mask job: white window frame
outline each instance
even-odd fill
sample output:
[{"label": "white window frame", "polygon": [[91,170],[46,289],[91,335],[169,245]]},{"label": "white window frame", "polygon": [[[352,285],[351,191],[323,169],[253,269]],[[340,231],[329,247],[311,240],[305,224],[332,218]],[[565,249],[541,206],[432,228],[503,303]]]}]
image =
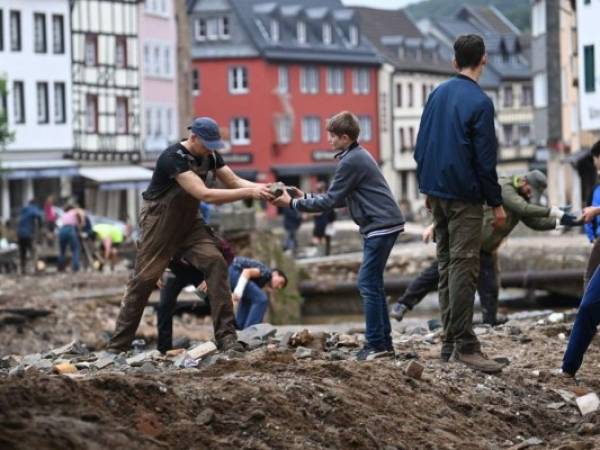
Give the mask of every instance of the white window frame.
[{"label": "white window frame", "polygon": [[296,27],[296,38],[298,43],[301,44],[306,44],[307,42],[307,32],[306,23],[303,21],[298,21]]},{"label": "white window frame", "polygon": [[37,124],[50,124],[49,101],[49,97],[48,82],[36,82],[37,114]]},{"label": "white window frame", "polygon": [[246,117],[233,117],[230,122],[230,129],[231,145],[248,145],[251,143],[250,126],[249,119]]},{"label": "white window frame", "polygon": [[339,67],[327,67],[326,88],[326,92],[329,94],[343,94],[345,89],[344,82],[344,69]]},{"label": "white window frame", "polygon": [[360,134],[359,139],[363,142],[369,142],[373,139],[372,126],[372,120],[370,116],[366,115],[360,115],[358,116],[360,128]]},{"label": "white window frame", "polygon": [[206,20],[206,39],[210,41],[214,41],[219,39],[220,33],[220,27],[219,22],[220,22],[219,18],[215,17],[211,17]]},{"label": "white window frame", "polygon": [[67,119],[66,116],[66,83],[62,82],[54,82],[54,124],[65,124]]},{"label": "white window frame", "polygon": [[12,91],[13,98],[14,120],[16,124],[24,124],[26,120],[26,114],[25,91],[25,83],[20,80],[14,80],[13,83],[13,93]]},{"label": "white window frame", "polygon": [[34,53],[47,53],[48,49],[47,34],[46,18],[46,14],[35,12],[34,15]]},{"label": "white window frame", "polygon": [[536,0],[532,6],[531,13],[531,24],[532,28],[531,33],[532,33],[532,37],[536,37],[546,33],[547,26],[546,21],[546,0]]},{"label": "white window frame", "polygon": [[87,34],[84,39],[84,46],[85,56],[84,54],[85,61],[85,65],[89,67],[93,67],[97,65],[98,59],[98,36],[93,34]]},{"label": "white window frame", "polygon": [[203,41],[207,40],[207,26],[206,19],[204,18],[197,18],[194,23],[194,36],[196,41]]},{"label": "white window frame", "polygon": [[[98,95],[91,94],[87,94],[85,101],[85,128],[86,132],[91,133],[96,133],[97,131],[99,101]],[[93,105],[93,109],[89,108]],[[89,101],[94,100],[96,101]]]},{"label": "white window frame", "polygon": [[280,30],[279,21],[276,19],[271,19],[270,24],[269,31],[269,35],[271,42],[275,43],[279,42],[280,38]]},{"label": "white window frame", "polygon": [[128,133],[128,101],[126,97],[117,97],[115,100],[115,129],[117,134],[124,134]]},{"label": "white window frame", "polygon": [[319,143],[321,140],[321,122],[319,116],[307,116],[302,118],[302,143]]},{"label": "white window frame", "polygon": [[145,130],[145,134],[148,138],[152,136],[153,114],[153,108],[148,106],[145,109],[145,119],[146,123],[145,125],[146,129]]},{"label": "white window frame", "polygon": [[285,94],[289,92],[289,70],[288,66],[280,65],[278,68],[278,92],[281,94]]},{"label": "white window frame", "polygon": [[370,73],[368,69],[360,68],[362,69],[353,69],[353,93],[359,95],[366,95],[370,94],[371,88],[370,77]]},{"label": "white window frame", "polygon": [[152,63],[153,67],[152,74],[159,77],[161,76],[161,46],[157,44],[156,43],[153,47],[152,52]]},{"label": "white window frame", "polygon": [[143,54],[144,62],[144,74],[146,75],[150,75],[152,71],[151,72],[152,67],[151,58],[151,48],[150,44],[147,42],[145,43],[144,44]]},{"label": "white window frame", "polygon": [[315,66],[305,66],[300,68],[300,92],[304,94],[318,94],[320,81],[319,78],[319,68]]},{"label": "white window frame", "polygon": [[244,66],[234,66],[229,68],[228,73],[228,79],[229,93],[237,95],[242,94],[246,94],[249,92],[248,69]]},{"label": "white window frame", "polygon": [[174,117],[173,108],[169,107],[168,106],[165,110],[165,136],[168,140],[172,139],[173,134],[174,130],[173,117]]},{"label": "white window frame", "polygon": [[[118,36],[115,40],[115,66],[119,68],[127,68],[127,37]],[[122,52],[118,49],[122,48]]]},{"label": "white window frame", "polygon": [[218,23],[219,35],[220,39],[227,40],[229,40],[231,35],[231,29],[230,31],[231,22],[228,15],[227,17],[226,15],[218,18]]},{"label": "white window frame", "polygon": [[153,134],[154,137],[158,138],[163,135],[162,128],[162,116],[163,116],[162,112],[162,108],[157,106],[154,111],[155,113],[154,127]]},{"label": "white window frame", "polygon": [[197,67],[192,69],[192,76],[191,80],[192,84],[191,86],[192,90],[192,94],[197,97],[200,93],[200,71]]},{"label": "white window frame", "polygon": [[348,38],[349,44],[353,47],[355,47],[359,45],[359,40],[360,42],[358,28],[357,26],[353,24],[349,26],[349,34]]},{"label": "white window frame", "polygon": [[534,108],[544,108],[548,106],[548,94],[547,73],[541,73],[534,75],[533,80]]},{"label": "white window frame", "polygon": [[164,76],[171,79],[173,70],[172,69],[172,54],[171,49],[169,45],[165,45],[163,49],[163,62]]},{"label": "white window frame", "polygon": [[60,14],[52,14],[52,34],[53,38],[52,45],[54,54],[64,54],[66,50],[65,45],[65,17]]},{"label": "white window frame", "polygon": [[291,142],[292,138],[292,121],[290,117],[286,116],[277,119],[277,144],[287,144]]},{"label": "white window frame", "polygon": [[327,23],[323,23],[322,28],[322,38],[323,44],[327,45],[331,45],[333,42],[333,30],[331,24]]}]

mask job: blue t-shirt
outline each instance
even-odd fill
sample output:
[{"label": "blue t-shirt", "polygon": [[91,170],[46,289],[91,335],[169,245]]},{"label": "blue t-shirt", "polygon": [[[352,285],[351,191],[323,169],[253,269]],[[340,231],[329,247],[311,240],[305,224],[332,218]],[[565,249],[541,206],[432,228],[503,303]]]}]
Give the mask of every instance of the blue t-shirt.
[{"label": "blue t-shirt", "polygon": [[20,216],[17,229],[17,234],[19,238],[29,238],[33,237],[35,226],[36,221],[41,221],[43,216],[43,212],[39,207],[29,204],[31,205],[26,206],[21,209]]},{"label": "blue t-shirt", "polygon": [[[268,284],[271,280],[272,274],[273,271],[263,263],[259,261],[244,257],[237,256],[234,259],[231,267],[240,271],[247,268],[255,268],[259,269],[260,275],[258,278],[252,278],[250,282],[253,282],[261,288]],[[237,283],[237,280],[234,281]]]},{"label": "blue t-shirt", "polygon": [[[592,243],[596,238],[596,237],[600,237],[600,219],[597,215],[591,222],[584,225],[586,234]],[[592,196],[592,200],[589,206],[593,206],[597,207],[600,206],[600,184],[597,184],[594,189]]]}]

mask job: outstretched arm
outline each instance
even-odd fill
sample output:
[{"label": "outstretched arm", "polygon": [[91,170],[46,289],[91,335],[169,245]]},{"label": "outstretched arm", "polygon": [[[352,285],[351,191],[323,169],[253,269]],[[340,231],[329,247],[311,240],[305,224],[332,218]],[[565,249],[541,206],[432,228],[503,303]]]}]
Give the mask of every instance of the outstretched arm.
[{"label": "outstretched arm", "polygon": [[212,189],[207,187],[200,177],[191,171],[187,171],[176,175],[175,180],[188,193],[198,200],[217,204],[228,203],[245,199],[258,199],[271,200],[273,197],[265,186],[258,185],[255,187],[247,187],[231,189]]}]

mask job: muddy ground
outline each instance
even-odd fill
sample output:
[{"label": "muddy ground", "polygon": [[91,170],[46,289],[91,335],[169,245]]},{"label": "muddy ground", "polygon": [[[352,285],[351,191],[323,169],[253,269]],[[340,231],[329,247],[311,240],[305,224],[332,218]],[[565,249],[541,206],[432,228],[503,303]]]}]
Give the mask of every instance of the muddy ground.
[{"label": "muddy ground", "polygon": [[[600,413],[581,416],[572,397],[600,391],[600,355],[598,343],[592,344],[577,382],[561,378],[553,371],[559,366],[571,325],[570,316],[551,324],[544,315],[521,319],[516,315],[505,325],[495,329],[477,328],[487,354],[509,356],[511,364],[502,374],[494,376],[476,373],[456,363],[442,364],[437,358],[440,348],[438,333],[408,329],[393,334],[398,359],[361,363],[349,360],[334,361],[328,352],[313,352],[310,358],[300,359],[296,350],[273,345],[260,347],[249,353],[218,359],[211,365],[179,370],[152,366],[116,368],[59,375],[33,369],[9,376],[7,370],[0,370],[0,449],[196,449],[213,448],[236,449],[497,449],[508,448],[587,449],[600,448]],[[77,338],[93,350],[103,345],[114,325],[120,292],[127,275],[80,274],[40,278],[0,279],[0,309],[30,307],[51,311],[49,315],[19,322],[9,314],[0,312],[0,356],[44,352]],[[210,326],[202,319],[185,317],[176,321],[176,334],[192,333],[192,339],[200,340],[210,338]],[[154,318],[149,310],[143,321],[141,333],[152,349]],[[408,376],[404,370],[415,358],[425,369],[421,379]]]}]

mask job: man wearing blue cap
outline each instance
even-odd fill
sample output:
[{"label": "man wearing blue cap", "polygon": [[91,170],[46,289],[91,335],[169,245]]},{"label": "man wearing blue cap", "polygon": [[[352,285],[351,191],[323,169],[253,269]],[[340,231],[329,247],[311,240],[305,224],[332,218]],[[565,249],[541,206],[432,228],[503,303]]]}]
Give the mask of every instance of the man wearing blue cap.
[{"label": "man wearing blue cap", "polygon": [[[217,123],[207,116],[195,119],[189,128],[190,133],[187,139],[169,147],[159,156],[150,184],[143,194],[144,203],[140,215],[141,236],[139,241],[133,276],[129,280],[116,325],[116,330],[107,348],[112,351],[123,351],[128,349],[133,339],[149,297],[158,280],[174,255],[179,254],[194,267],[205,274],[208,287],[216,344],[222,350],[241,349],[236,336],[234,315],[228,278],[228,268],[222,252],[221,242],[198,213],[198,201],[220,204],[246,199],[273,199],[267,185],[254,183],[239,177],[226,165],[218,151],[224,147]],[[227,189],[217,189],[212,187],[217,178]]]}]

